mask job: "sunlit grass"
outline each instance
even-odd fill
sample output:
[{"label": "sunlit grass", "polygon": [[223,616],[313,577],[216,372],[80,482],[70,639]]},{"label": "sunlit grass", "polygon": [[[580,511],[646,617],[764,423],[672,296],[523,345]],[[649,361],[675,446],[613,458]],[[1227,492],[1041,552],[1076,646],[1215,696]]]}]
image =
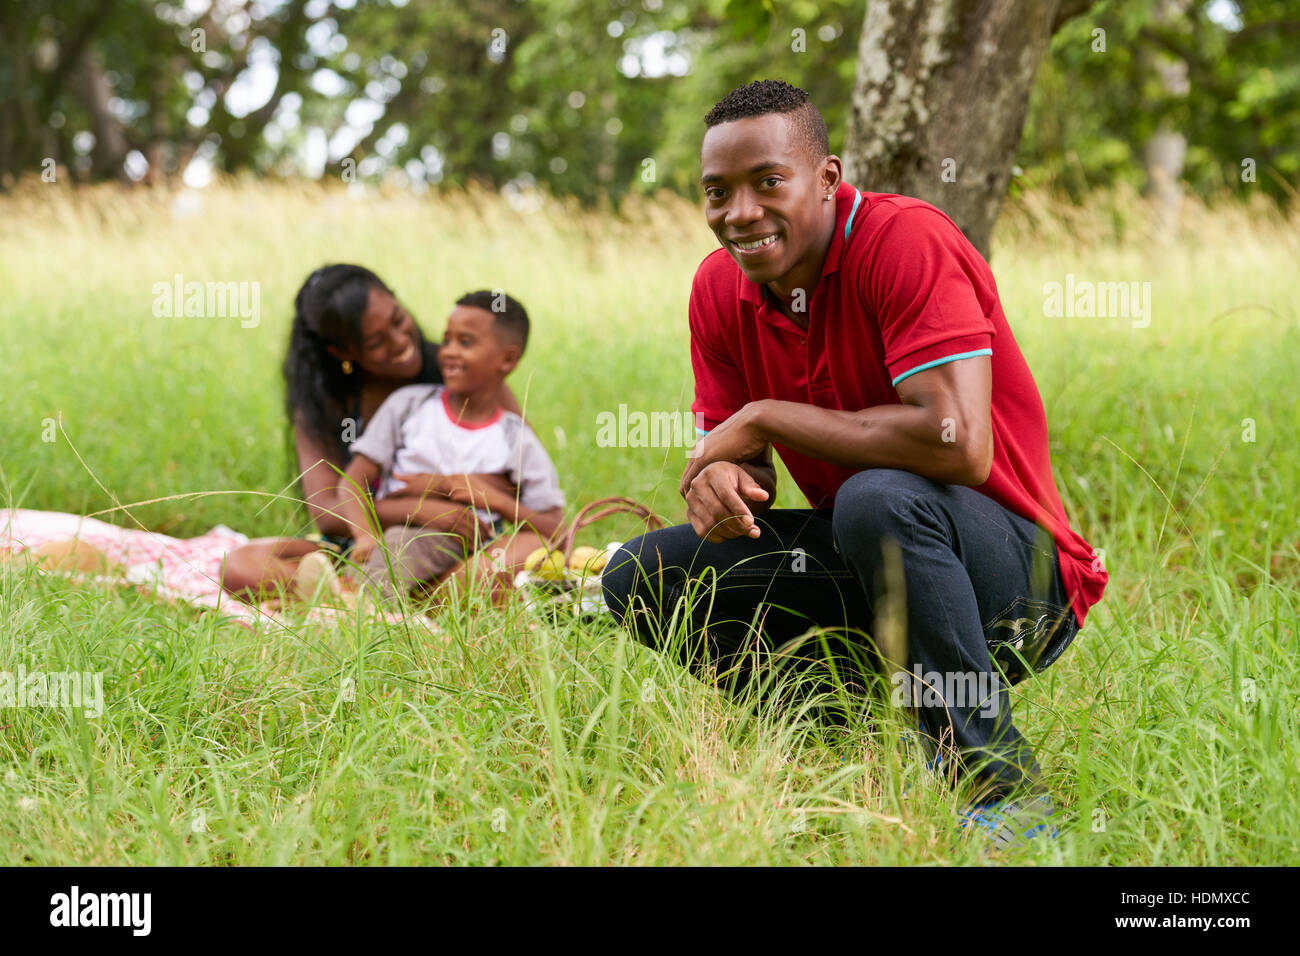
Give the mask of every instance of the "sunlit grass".
[{"label": "sunlit grass", "polygon": [[[980,847],[954,828],[955,798],[902,746],[893,717],[840,734],[810,730],[795,717],[737,706],[608,625],[548,621],[514,607],[444,616],[439,637],[362,622],[257,632],[132,594],[75,585],[0,563],[0,670],[103,671],[104,716],[34,708],[0,708],[0,863],[959,863],[979,860]],[[1111,196],[1090,210],[1063,209],[1031,195],[1007,211],[993,261],[1005,307],[1047,407],[1057,483],[1075,526],[1105,554],[1112,584],[1075,644],[1047,673],[1015,690],[1017,722],[1037,748],[1064,823],[1061,839],[1028,852],[1041,863],[1253,864],[1294,862],[1300,840],[1295,694],[1300,686],[1296,485],[1300,467],[1293,413],[1300,230],[1260,209],[1187,209],[1187,238],[1167,245],[1147,236],[1138,200]],[[552,203],[524,213],[487,196],[360,197],[314,187],[247,185],[206,190],[194,206],[167,193],[33,189],[0,200],[0,351],[7,373],[0,441],[0,505],[91,513],[163,496],[221,492],[107,513],[105,519],[187,536],[222,522],[252,535],[301,532],[306,519],[281,493],[292,481],[278,372],[297,284],[322,261],[358,261],[380,272],[434,337],[460,292],[501,286],[524,302],[535,322],[528,355],[512,383],[556,462],[572,505],[608,493],[632,495],[678,521],[682,450],[597,448],[599,411],[687,409],[692,395],[685,312],[691,273],[713,244],[697,208],[668,198],[614,213],[584,213]],[[154,318],[152,286],[180,273],[188,280],[260,282],[261,320]],[[1043,285],[1066,278],[1152,283],[1153,321],[1045,317]],[[592,533],[595,545],[633,533],[628,521]],[[787,479],[780,500],[801,504]]]}]

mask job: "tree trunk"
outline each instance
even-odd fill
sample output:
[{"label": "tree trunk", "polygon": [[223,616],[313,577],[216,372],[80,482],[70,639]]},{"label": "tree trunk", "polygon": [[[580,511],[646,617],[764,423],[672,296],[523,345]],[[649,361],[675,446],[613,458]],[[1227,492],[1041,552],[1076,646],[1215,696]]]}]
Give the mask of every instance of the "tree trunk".
[{"label": "tree trunk", "polygon": [[1053,32],[1067,16],[1081,12],[1091,4],[1056,0],[868,0],[858,59],[844,158],[846,179],[862,189],[920,197],[947,213],[981,254],[988,258],[992,231],[1007,190],[1035,73]]},{"label": "tree trunk", "polygon": [[120,121],[111,113],[109,101],[113,94],[97,51],[88,47],[82,54],[79,74],[79,97],[83,106],[89,112],[95,143],[91,154],[92,162],[91,175],[94,179],[115,178],[126,180],[123,162],[130,148]]},{"label": "tree trunk", "polygon": [[[1165,242],[1177,238],[1180,228],[1183,193],[1181,178],[1187,149],[1186,137],[1166,118],[1161,120],[1144,151],[1148,194],[1154,204],[1156,235]],[[1145,67],[1157,76],[1164,99],[1170,100],[1187,96],[1190,90],[1188,63],[1183,59],[1160,50],[1148,50],[1145,54]],[[1189,0],[1164,0],[1156,7],[1154,19],[1156,25],[1162,27],[1175,23],[1187,15]]]}]

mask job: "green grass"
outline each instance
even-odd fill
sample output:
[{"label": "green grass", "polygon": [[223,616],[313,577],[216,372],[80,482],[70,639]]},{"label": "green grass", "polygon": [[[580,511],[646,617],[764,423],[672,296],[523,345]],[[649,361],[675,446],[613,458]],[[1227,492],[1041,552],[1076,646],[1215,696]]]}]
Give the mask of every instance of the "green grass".
[{"label": "green grass", "polygon": [[[241,863],[869,864],[977,862],[982,848],[952,825],[956,798],[899,745],[892,716],[839,737],[811,732],[797,720],[738,706],[608,625],[529,625],[517,607],[445,616],[441,638],[360,621],[259,633],[131,593],[87,587],[0,564],[0,670],[102,671],[104,715],[40,708],[0,708],[0,863]],[[1048,864],[1284,864],[1300,853],[1296,696],[1300,681],[1296,489],[1300,460],[1293,418],[1300,230],[1257,209],[1189,210],[1187,239],[1168,246],[1144,237],[1141,207],[1124,197],[1090,214],[1053,208],[1030,196],[1005,214],[993,263],[1006,310],[1047,405],[1057,482],[1075,527],[1105,553],[1112,583],[1073,647],[1047,673],[1015,689],[1017,723],[1035,745],[1062,816],[1063,835],[1020,858]],[[522,214],[489,197],[402,198],[251,184],[205,191],[199,213],[175,219],[168,193],[35,189],[0,199],[0,351],[7,374],[0,440],[0,505],[90,513],[130,504],[105,518],[187,536],[223,522],[252,535],[300,532],[306,519],[282,493],[291,481],[278,375],[295,289],[323,261],[361,261],[385,276],[432,336],[461,291],[502,285],[533,314],[533,343],[513,384],[555,460],[572,503],[626,493],[681,521],[681,450],[596,448],[599,411],[687,409],[692,391],[684,312],[693,268],[713,244],[697,208],[664,198],[622,219],[550,205]],[[1143,330],[1125,320],[1045,318],[1042,286],[1070,274],[1095,281],[1151,281],[1155,316]],[[260,281],[261,324],[245,330],[236,319],[154,318],[151,287],[180,273],[188,280]],[[615,521],[592,544],[632,533]],[[42,441],[47,418],[63,422],[56,441]],[[781,501],[800,503],[786,478]]]}]

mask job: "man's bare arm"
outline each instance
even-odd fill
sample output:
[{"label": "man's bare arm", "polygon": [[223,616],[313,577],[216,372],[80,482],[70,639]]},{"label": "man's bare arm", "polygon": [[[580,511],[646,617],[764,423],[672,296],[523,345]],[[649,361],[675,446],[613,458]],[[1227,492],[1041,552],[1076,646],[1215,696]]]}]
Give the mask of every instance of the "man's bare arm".
[{"label": "man's bare arm", "polygon": [[991,417],[991,362],[986,355],[945,364],[911,375],[897,386],[901,404],[878,406],[856,412],[831,410],[782,402],[770,402],[758,412],[756,426],[759,435],[809,457],[852,468],[888,467],[904,470],[948,484],[977,486],[987,480],[993,457]]},{"label": "man's bare arm", "polygon": [[799,403],[770,400],[751,402],[713,431],[697,446],[697,453],[682,480],[683,492],[704,468],[717,461],[750,461],[770,443],[778,443],[805,456],[849,468],[898,468],[948,484],[978,485],[987,480],[993,457],[991,417],[991,362],[983,356],[950,362],[912,375],[898,385],[900,404],[875,406],[858,411],[833,410]]}]

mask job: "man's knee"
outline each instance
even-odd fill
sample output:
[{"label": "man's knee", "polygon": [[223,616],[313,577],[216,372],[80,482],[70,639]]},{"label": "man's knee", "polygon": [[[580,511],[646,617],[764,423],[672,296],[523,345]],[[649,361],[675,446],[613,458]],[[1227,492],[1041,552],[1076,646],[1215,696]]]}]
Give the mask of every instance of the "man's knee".
[{"label": "man's knee", "polygon": [[913,521],[917,502],[940,491],[943,487],[930,479],[900,469],[878,468],[861,471],[849,478],[837,492],[833,513],[832,529],[841,553],[859,543],[866,542],[874,543],[887,534],[897,535]]},{"label": "man's knee", "polygon": [[634,584],[635,567],[634,556],[642,538],[637,538],[621,547],[609,557],[601,576],[601,583],[604,602],[617,621],[622,624]]},{"label": "man's knee", "polygon": [[[658,532],[650,532],[633,539],[620,547],[608,560],[601,579],[605,603],[619,623],[623,623],[627,611],[636,593],[644,588],[639,586],[646,576],[654,574],[660,566],[653,538]],[[653,563],[647,567],[647,561]]]},{"label": "man's knee", "polygon": [[664,587],[666,574],[680,574],[685,572],[670,570],[689,567],[701,541],[691,527],[687,525],[670,527],[649,532],[627,542],[609,558],[602,576],[602,588],[606,604],[619,622],[623,622],[628,610],[638,597],[649,606],[656,608],[660,605],[657,592]]}]

